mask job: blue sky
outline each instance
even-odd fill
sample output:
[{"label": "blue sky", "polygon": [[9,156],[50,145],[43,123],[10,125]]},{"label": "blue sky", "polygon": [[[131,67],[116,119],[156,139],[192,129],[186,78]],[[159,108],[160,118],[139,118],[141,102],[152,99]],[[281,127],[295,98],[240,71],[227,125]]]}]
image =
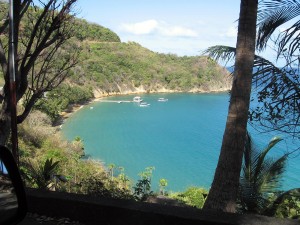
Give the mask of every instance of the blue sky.
[{"label": "blue sky", "polygon": [[236,42],[237,24],[239,13],[240,0],[214,0],[212,1],[206,0],[109,0],[103,1],[99,0],[78,0],[77,7],[80,12],[79,17],[83,18],[91,22],[99,24],[112,30],[118,34],[122,42],[134,41],[151,50],[156,52],[167,53],[173,53],[180,56],[185,55],[200,55],[203,50],[210,46],[217,45],[224,45],[235,46]]}]

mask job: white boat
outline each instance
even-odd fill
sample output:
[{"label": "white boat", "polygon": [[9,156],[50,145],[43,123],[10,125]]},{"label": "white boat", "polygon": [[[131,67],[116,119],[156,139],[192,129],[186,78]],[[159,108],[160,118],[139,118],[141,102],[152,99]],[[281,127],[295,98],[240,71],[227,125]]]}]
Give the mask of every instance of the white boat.
[{"label": "white boat", "polygon": [[141,97],[139,96],[137,96],[133,98],[133,102],[138,102],[138,103],[143,101]]},{"label": "white boat", "polygon": [[139,106],[142,107],[146,107],[150,106],[150,104],[146,102],[140,102]]},{"label": "white boat", "polygon": [[158,101],[161,102],[165,102],[169,100],[165,98],[164,98],[159,98]]}]

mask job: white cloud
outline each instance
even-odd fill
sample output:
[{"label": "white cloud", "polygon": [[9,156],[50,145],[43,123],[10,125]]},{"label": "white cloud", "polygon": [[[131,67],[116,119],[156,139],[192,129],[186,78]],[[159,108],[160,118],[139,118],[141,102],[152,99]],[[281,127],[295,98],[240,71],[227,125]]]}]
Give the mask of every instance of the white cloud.
[{"label": "white cloud", "polygon": [[153,32],[157,28],[158,24],[159,23],[155,20],[147,20],[142,22],[131,24],[122,24],[122,29],[130,33],[132,33],[138,35],[145,34],[149,34]]},{"label": "white cloud", "polygon": [[168,24],[164,22],[159,22],[153,19],[152,20],[148,20],[136,23],[128,24],[122,24],[121,27],[122,30],[132,34],[139,35],[144,35],[151,34],[155,33],[159,35],[171,37],[196,37],[199,35],[194,30],[180,26],[173,26]]}]

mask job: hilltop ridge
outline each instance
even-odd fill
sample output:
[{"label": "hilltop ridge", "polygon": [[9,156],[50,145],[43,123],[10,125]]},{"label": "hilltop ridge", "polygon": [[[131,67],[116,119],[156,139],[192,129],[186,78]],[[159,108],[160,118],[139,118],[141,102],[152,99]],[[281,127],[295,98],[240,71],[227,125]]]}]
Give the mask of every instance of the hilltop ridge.
[{"label": "hilltop ridge", "polygon": [[153,52],[137,43],[133,42],[124,43],[120,42],[106,42],[95,40],[86,40],[83,45],[83,49],[81,53],[81,62],[77,67],[82,73],[81,75],[77,73],[69,79],[75,84],[81,86],[81,85],[90,86],[93,91],[95,97],[118,94],[165,92],[204,92],[225,91],[230,89],[231,85],[231,78],[228,71],[219,65],[213,60],[205,56],[186,56],[180,57],[174,54],[165,54]]}]

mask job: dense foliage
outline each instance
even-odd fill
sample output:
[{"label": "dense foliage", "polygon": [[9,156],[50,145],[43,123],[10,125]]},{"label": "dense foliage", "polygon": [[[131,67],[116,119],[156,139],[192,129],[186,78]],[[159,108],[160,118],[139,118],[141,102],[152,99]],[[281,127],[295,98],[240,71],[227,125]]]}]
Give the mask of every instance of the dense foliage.
[{"label": "dense foliage", "polygon": [[[154,170],[154,167],[148,167],[139,174],[139,178],[135,184],[125,173],[125,169],[114,164],[110,164],[105,167],[101,162],[85,158],[84,149],[84,140],[77,136],[72,142],[63,141],[60,137],[57,128],[51,126],[51,120],[47,115],[35,110],[19,128],[22,172],[28,187],[46,189],[99,196],[122,199],[129,199],[141,201],[147,201],[149,197],[154,198],[158,195],[164,195],[164,199],[173,199],[177,201],[178,205],[186,205],[199,208],[202,208],[207,196],[208,191],[202,188],[196,187],[190,187],[186,190],[182,192],[163,192],[161,189],[159,194],[152,191],[158,187],[153,187],[151,182]],[[266,200],[271,203],[274,207],[268,206],[268,213],[263,213],[271,216],[297,218],[300,212],[300,190],[293,190],[289,192],[275,192],[272,194],[265,193]],[[160,179],[160,187],[167,187],[167,179]],[[247,213],[248,209],[241,208],[241,213]]]},{"label": "dense foliage", "polygon": [[84,149],[83,140],[77,138],[72,142],[62,141],[55,128],[51,127],[51,122],[46,115],[38,111],[34,111],[20,127],[20,137],[21,169],[26,182],[26,186],[45,189],[64,191],[74,193],[78,193],[119,198],[130,198],[129,186],[125,185],[124,180],[118,177],[112,179],[108,172],[101,162],[84,158]]},{"label": "dense foliage", "polygon": [[91,85],[98,88],[107,93],[118,92],[120,93],[133,91],[137,88],[142,86],[145,91],[158,91],[163,88],[180,91],[189,91],[193,89],[208,91],[213,90],[218,90],[222,88],[226,89],[229,82],[226,70],[218,65],[216,62],[206,57],[179,57],[173,54],[160,54],[151,51],[134,42],[123,43],[91,42],[87,42],[81,54],[81,61],[83,62],[78,65],[77,70],[71,80],[79,84]]},{"label": "dense foliage", "polygon": [[54,122],[59,118],[62,111],[66,110],[70,105],[77,103],[83,103],[87,101],[93,97],[92,91],[89,89],[84,88],[76,85],[74,86],[67,85],[63,85],[58,88],[50,92],[45,94],[45,97],[39,100],[36,105],[35,108],[40,110],[44,112],[49,115],[53,123]]},{"label": "dense foliage", "polygon": [[79,40],[81,41],[86,40],[92,40],[100,42],[120,42],[120,38],[113,32],[107,28],[104,27],[94,23],[90,23],[83,19],[77,19],[75,23],[75,37]]},{"label": "dense foliage", "polygon": [[190,187],[185,190],[185,191],[180,193],[180,192],[171,193],[170,196],[170,197],[180,201],[181,202],[190,206],[192,206],[198,208],[202,208],[204,204],[206,198],[208,194],[208,192],[207,190],[203,188],[194,187]]},{"label": "dense foliage", "polygon": [[248,133],[247,136],[246,143],[244,151],[244,161],[241,174],[240,185],[240,190],[239,197],[241,209],[243,212],[247,212],[263,214],[272,203],[269,197],[272,194],[276,195],[280,189],[283,175],[286,165],[288,155],[284,154],[283,156],[273,159],[267,155],[274,146],[282,140],[282,139],[278,137],[274,137],[269,143],[267,147],[260,151],[256,149],[251,137]]},{"label": "dense foliage", "polygon": [[[67,52],[77,50],[79,57],[78,61],[74,67],[70,69],[66,75],[67,79],[63,85],[57,87],[53,90],[45,93],[43,98],[37,101],[36,108],[41,110],[49,115],[53,121],[57,120],[61,112],[67,110],[71,104],[81,103],[101,94],[130,93],[139,91],[148,92],[152,92],[168,90],[175,91],[209,91],[228,90],[230,86],[231,80],[226,69],[221,67],[213,60],[206,56],[192,57],[184,56],[183,58],[173,54],[160,54],[151,51],[134,42],[125,43],[121,43],[119,37],[115,33],[108,29],[99,25],[90,23],[85,20],[76,18],[73,22],[72,36],[63,49],[63,52]],[[23,26],[30,25],[30,21],[35,19],[35,15],[40,13],[39,9],[30,9],[32,18],[24,17]],[[28,93],[23,101],[24,105],[28,104],[32,94]],[[61,58],[57,57],[53,65],[55,67],[60,65]],[[34,86],[36,81],[41,80],[33,78],[29,80]],[[4,82],[1,75],[0,82],[0,87]]]}]

